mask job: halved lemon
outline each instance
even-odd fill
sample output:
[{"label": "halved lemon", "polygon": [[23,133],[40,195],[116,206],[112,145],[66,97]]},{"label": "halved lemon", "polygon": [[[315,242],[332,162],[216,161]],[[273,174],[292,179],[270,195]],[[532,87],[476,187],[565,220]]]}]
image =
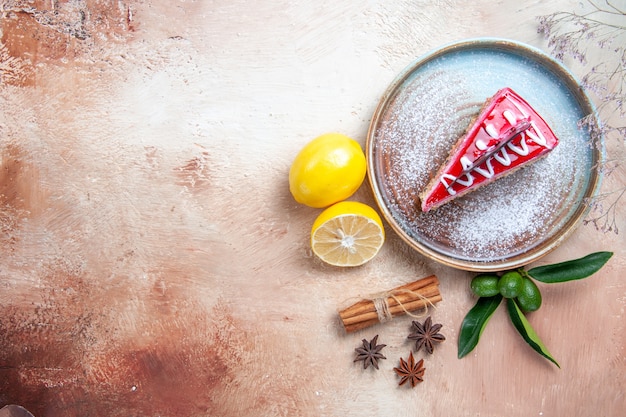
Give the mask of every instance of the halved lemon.
[{"label": "halved lemon", "polygon": [[343,201],[330,206],[319,215],[312,226],[311,237],[311,244],[313,252],[323,261],[331,265],[345,267],[362,265],[370,260],[378,253],[384,242],[385,236],[383,225],[380,216],[373,208],[363,203],[352,201]]}]

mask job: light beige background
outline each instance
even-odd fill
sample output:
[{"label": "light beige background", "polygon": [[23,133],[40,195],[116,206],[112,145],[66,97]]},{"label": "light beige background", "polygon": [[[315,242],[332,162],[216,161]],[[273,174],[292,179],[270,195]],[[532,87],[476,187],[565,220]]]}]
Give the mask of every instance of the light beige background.
[{"label": "light beige background", "polygon": [[[435,265],[413,251],[388,229],[388,239],[379,256],[362,268],[338,269],[321,264],[309,251],[309,228],[319,211],[295,204],[288,191],[287,172],[296,152],[313,137],[332,130],[346,133],[364,144],[370,118],[383,92],[398,73],[420,55],[449,41],[486,36],[511,38],[547,50],[547,44],[537,32],[537,16],[560,10],[583,11],[578,1],[253,1],[23,1],[2,1],[0,116],[0,221],[0,404],[20,403],[39,416],[556,416],[621,416],[626,408],[624,233],[605,233],[584,225],[566,243],[537,264],[562,261],[600,250],[615,250],[615,256],[599,274],[585,281],[542,287],[545,306],[528,318],[561,365],[559,370],[530,349],[515,332],[502,307],[496,312],[477,349],[461,361],[456,358],[459,325],[475,301],[468,288],[470,274]],[[407,336],[411,320],[408,316],[349,336],[343,332],[336,311],[357,299],[433,273],[439,275],[443,300],[431,314],[448,339],[426,361],[425,381],[413,390],[398,386],[392,369],[411,349]],[[352,363],[356,346],[378,334],[387,357],[378,372]],[[626,182],[624,164],[604,179],[603,191],[619,190]],[[624,159],[623,147],[616,140],[608,144],[609,156]],[[353,198],[374,205],[366,184]],[[586,69],[567,60],[579,78]],[[618,224],[625,229],[623,208],[618,207]]]}]

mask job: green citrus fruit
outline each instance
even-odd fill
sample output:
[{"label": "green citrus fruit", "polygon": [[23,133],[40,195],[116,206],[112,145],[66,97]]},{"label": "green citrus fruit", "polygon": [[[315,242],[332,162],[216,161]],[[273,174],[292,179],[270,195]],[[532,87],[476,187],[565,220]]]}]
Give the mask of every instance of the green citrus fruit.
[{"label": "green citrus fruit", "polygon": [[525,277],[523,280],[521,290],[517,297],[517,301],[518,305],[522,311],[526,312],[530,312],[535,311],[539,309],[542,303],[542,297],[539,289],[534,282],[530,279]]},{"label": "green citrus fruit", "polygon": [[501,295],[506,298],[516,298],[522,290],[523,282],[522,276],[519,272],[515,271],[511,271],[504,273],[500,278],[498,282],[498,288]]},{"label": "green citrus fruit", "polygon": [[490,297],[499,294],[499,289],[498,285],[499,277],[493,274],[481,274],[474,277],[471,282],[470,287],[474,294],[480,297]]}]

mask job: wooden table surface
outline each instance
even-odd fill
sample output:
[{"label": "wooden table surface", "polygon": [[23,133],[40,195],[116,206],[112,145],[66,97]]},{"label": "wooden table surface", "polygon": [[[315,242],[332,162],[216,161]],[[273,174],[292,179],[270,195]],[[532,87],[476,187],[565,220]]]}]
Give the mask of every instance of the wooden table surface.
[{"label": "wooden table surface", "polygon": [[[310,226],[320,210],[298,205],[289,194],[286,175],[297,150],[317,135],[336,130],[364,143],[372,112],[391,80],[417,57],[448,42],[483,36],[510,38],[549,51],[547,42],[537,31],[537,17],[561,10],[582,12],[590,7],[577,1],[393,1],[128,1],[81,1],[2,1],[0,80],[0,405],[21,404],[37,417],[58,416],[544,416],[622,416],[626,410],[625,233],[603,232],[586,224],[537,264],[558,262],[606,249],[616,254],[601,272],[586,280],[542,287],[544,306],[528,318],[561,366],[560,370],[534,352],[517,334],[502,308],[495,313],[474,352],[457,360],[457,342],[461,321],[475,301],[467,285],[472,274],[436,264],[416,253],[387,227],[387,241],[376,259],[360,268],[342,269],[326,266],[313,256],[308,243]],[[412,320],[406,316],[348,336],[342,329],[336,312],[352,301],[431,274],[439,276],[443,300],[430,313],[448,339],[425,359],[425,381],[414,389],[399,386],[393,369],[412,347],[406,336]],[[354,349],[377,334],[386,347],[379,371],[353,363]],[[619,191],[626,183],[624,163],[603,180],[602,192]],[[623,141],[607,142],[607,154],[624,162]],[[375,205],[366,182],[353,198]],[[565,62],[581,78],[587,68],[568,58]],[[625,231],[623,198],[616,211],[618,225]]]}]

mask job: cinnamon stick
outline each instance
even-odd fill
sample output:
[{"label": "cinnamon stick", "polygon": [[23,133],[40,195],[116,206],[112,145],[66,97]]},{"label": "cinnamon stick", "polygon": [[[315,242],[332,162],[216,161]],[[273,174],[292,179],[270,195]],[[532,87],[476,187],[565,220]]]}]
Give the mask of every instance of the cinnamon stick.
[{"label": "cinnamon stick", "polygon": [[[442,300],[438,287],[439,283],[438,278],[434,275],[395,288],[384,293],[384,302],[390,316],[393,317],[424,308]],[[364,299],[339,312],[339,315],[345,328],[346,332],[353,332],[378,323],[380,322],[376,305],[373,299]]]},{"label": "cinnamon stick", "polygon": [[[413,301],[421,300],[420,296],[427,297],[438,294],[438,278],[434,275],[397,287],[385,293],[391,295],[395,295],[395,297],[390,297],[386,300],[390,308],[394,307],[398,305],[398,301],[403,304]],[[357,317],[367,313],[376,313],[376,307],[372,299],[365,299],[341,311],[340,314],[342,318]]]}]

